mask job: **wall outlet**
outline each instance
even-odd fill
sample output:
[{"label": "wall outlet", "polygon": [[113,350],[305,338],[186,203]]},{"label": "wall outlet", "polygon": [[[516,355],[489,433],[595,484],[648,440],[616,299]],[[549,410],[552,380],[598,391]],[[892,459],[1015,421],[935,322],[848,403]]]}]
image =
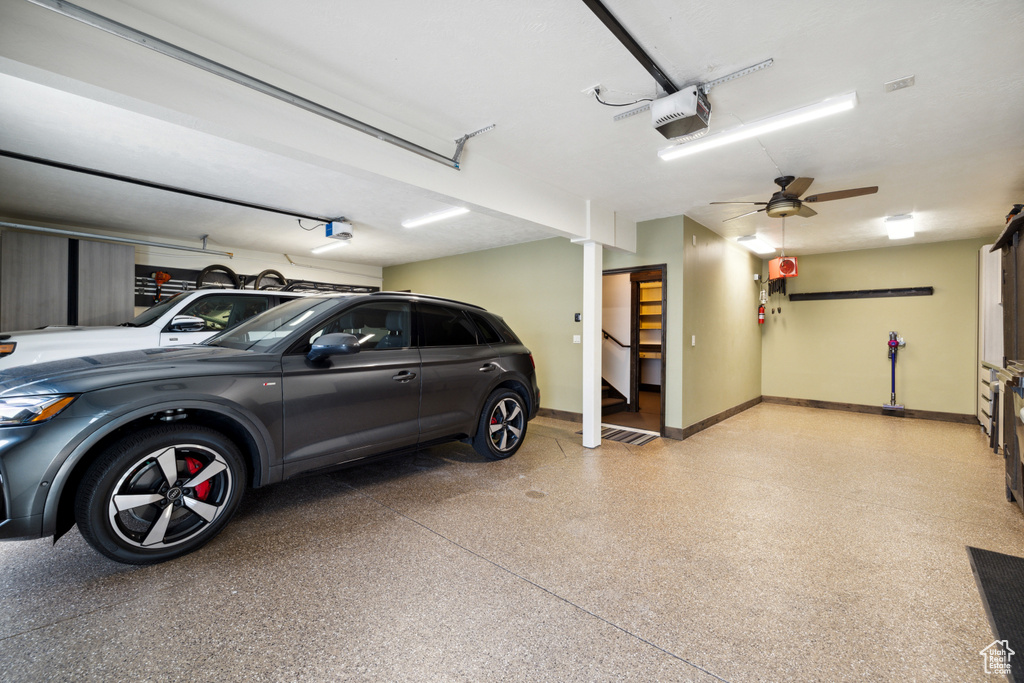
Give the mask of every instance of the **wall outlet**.
[{"label": "wall outlet", "polygon": [[573,335],[573,343],[576,344],[580,344],[581,342],[581,335]]}]

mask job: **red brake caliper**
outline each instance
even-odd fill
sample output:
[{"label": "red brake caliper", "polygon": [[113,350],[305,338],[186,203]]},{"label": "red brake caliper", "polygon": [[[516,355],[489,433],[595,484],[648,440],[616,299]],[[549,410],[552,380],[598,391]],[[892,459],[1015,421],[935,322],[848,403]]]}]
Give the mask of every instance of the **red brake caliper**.
[{"label": "red brake caliper", "polygon": [[[205,500],[209,493],[211,485],[210,481],[206,480],[195,487],[196,498],[200,500]],[[185,460],[190,474],[195,474],[202,469],[202,463],[198,460],[192,457],[187,456]]]}]

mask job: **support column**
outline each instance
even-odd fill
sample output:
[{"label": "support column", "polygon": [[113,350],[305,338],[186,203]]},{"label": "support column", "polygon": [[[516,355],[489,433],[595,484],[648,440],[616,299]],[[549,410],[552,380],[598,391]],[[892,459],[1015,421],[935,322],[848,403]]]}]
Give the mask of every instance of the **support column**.
[{"label": "support column", "polygon": [[582,445],[587,448],[593,448],[601,446],[601,418],[602,326],[602,294],[603,248],[599,242],[588,240],[583,243],[584,264],[583,309],[582,313],[583,393],[583,432]]}]

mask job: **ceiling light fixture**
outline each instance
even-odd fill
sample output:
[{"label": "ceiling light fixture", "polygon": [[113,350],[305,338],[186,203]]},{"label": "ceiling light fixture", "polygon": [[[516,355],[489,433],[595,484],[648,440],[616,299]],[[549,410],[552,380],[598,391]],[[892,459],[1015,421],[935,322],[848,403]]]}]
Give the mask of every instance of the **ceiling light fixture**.
[{"label": "ceiling light fixture", "polygon": [[913,237],[915,234],[914,226],[915,220],[913,214],[903,214],[901,215],[890,216],[885,219],[885,223],[889,239],[904,239]]},{"label": "ceiling light fixture", "polygon": [[857,103],[856,91],[845,95],[829,98],[824,101],[750,123],[741,125],[725,131],[706,136],[696,141],[664,148],[657,153],[664,160],[671,160],[735,142],[759,136],[763,134],[800,124],[854,108]]},{"label": "ceiling light fixture", "polygon": [[737,242],[741,245],[758,254],[774,254],[776,249],[756,235],[748,235],[737,238]]},{"label": "ceiling light fixture", "polygon": [[329,244],[318,247],[311,249],[311,253],[315,254],[319,254],[341,247],[347,246],[349,242],[340,240],[336,240]]},{"label": "ceiling light fixture", "polygon": [[406,228],[412,228],[443,220],[470,212],[468,208],[460,207],[453,207],[453,208],[428,214],[419,218],[404,221],[400,224]]}]

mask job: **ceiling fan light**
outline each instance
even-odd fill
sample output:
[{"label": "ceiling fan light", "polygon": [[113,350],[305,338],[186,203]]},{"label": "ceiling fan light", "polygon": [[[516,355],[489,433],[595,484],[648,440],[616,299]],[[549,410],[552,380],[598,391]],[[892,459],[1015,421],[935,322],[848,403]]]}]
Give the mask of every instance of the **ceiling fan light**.
[{"label": "ceiling fan light", "polygon": [[771,201],[768,206],[766,212],[769,217],[784,217],[794,215],[799,212],[802,205],[800,201],[795,199],[782,199]]},{"label": "ceiling fan light", "polygon": [[748,235],[737,238],[738,243],[755,253],[763,255],[768,254],[774,254],[776,249],[756,235]]},{"label": "ceiling fan light", "polygon": [[738,126],[722,132],[706,136],[699,140],[679,145],[670,146],[659,151],[658,155],[664,160],[675,159],[742,140],[748,139],[851,109],[857,105],[856,91],[844,95],[830,98],[818,103],[800,108],[781,114]]},{"label": "ceiling fan light", "polygon": [[890,216],[885,219],[885,223],[889,239],[893,240],[910,238],[914,236],[915,232],[914,228],[915,220],[913,214],[901,214],[903,215]]},{"label": "ceiling fan light", "polygon": [[428,214],[421,217],[404,221],[400,224],[406,228],[412,228],[443,220],[463,214],[468,213],[470,209],[463,207],[455,207],[448,209]]}]

